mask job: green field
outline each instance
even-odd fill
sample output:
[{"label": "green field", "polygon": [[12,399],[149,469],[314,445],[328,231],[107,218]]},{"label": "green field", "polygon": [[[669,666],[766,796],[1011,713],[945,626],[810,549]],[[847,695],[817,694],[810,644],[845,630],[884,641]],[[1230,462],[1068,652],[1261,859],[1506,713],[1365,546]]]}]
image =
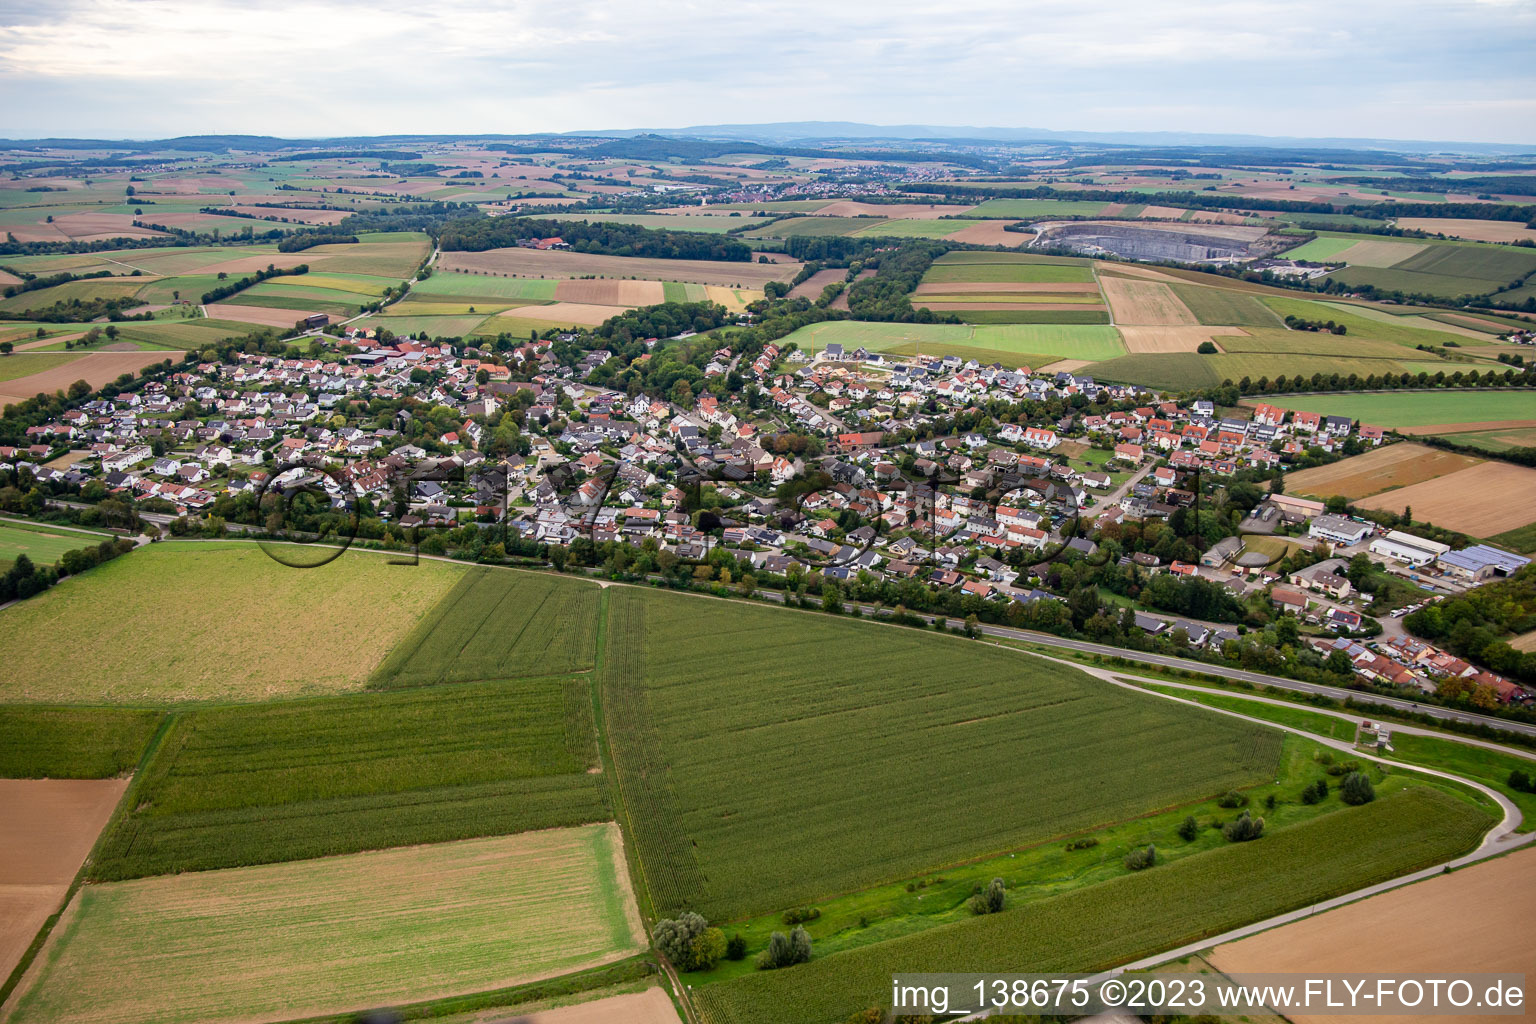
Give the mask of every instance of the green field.
[{"label": "green field", "polygon": [[553,576],[478,568],[468,570],[454,587],[395,648],[374,673],[372,687],[425,686],[441,683],[558,675],[592,669],[595,656],[599,588],[593,583]]},{"label": "green field", "polygon": [[57,303],[78,300],[84,302],[99,298],[108,299],[132,297],[145,283],[136,278],[116,277],[73,281],[33,291],[23,292],[9,298],[0,298],[0,312],[19,313],[30,309],[40,311]]},{"label": "green field", "polygon": [[0,564],[8,565],[24,553],[36,566],[52,566],[65,552],[86,547],[93,547],[104,539],[104,535],[70,530],[49,530],[45,527],[19,527],[0,521]]},{"label": "green field", "polygon": [[[1297,706],[1283,706],[1246,699],[1240,696],[1202,690],[1190,690],[1146,684],[1149,689],[1209,706],[1237,712],[1332,739],[1353,741],[1358,730],[1352,721]],[[1247,543],[1250,548],[1258,538],[1248,537]]]},{"label": "green field", "polygon": [[1014,199],[998,198],[986,200],[968,212],[971,216],[996,219],[1027,219],[1039,217],[1072,216],[1092,217],[1099,215],[1106,205],[1102,202],[1042,199]]},{"label": "green field", "polygon": [[743,238],[784,238],[794,236],[811,236],[816,237],[849,235],[874,225],[886,223],[883,219],[870,217],[827,217],[807,216],[781,220],[744,233]]},{"label": "green field", "polygon": [[68,363],[80,357],[75,354],[60,354],[28,352],[23,352],[0,357],[0,382],[21,378],[49,370]]},{"label": "green field", "polygon": [[905,219],[877,221],[870,226],[854,232],[856,237],[899,237],[942,238],[982,222],[976,219]]},{"label": "green field", "polygon": [[1283,258],[1315,262],[1327,262],[1360,241],[1366,240],[1362,237],[1342,236],[1319,236],[1296,248],[1283,252]]},{"label": "green field", "polygon": [[1465,336],[1436,328],[1406,325],[1396,318],[1367,309],[1357,312],[1350,311],[1341,304],[1281,297],[1265,296],[1261,301],[1282,318],[1288,314],[1314,322],[1332,321],[1346,326],[1347,334],[1340,342],[1340,351],[1348,352],[1348,339],[1361,338],[1387,341],[1410,348],[1420,344],[1442,346],[1448,341],[1461,341]]},{"label": "green field", "polygon": [[35,967],[30,985],[11,1001],[11,1023],[67,1021],[127,1024],[204,1024],[285,1020],[351,1011],[504,988],[605,963],[645,949],[645,936],[628,894],[619,831],[610,824],[297,862],[82,887]]},{"label": "green field", "polygon": [[647,887],[659,913],[692,906],[715,920],[786,908],[1038,841],[1275,777],[1281,737],[1274,731],[1138,697],[1061,666],[985,647],[890,628],[626,589],[609,591],[608,647],[600,678],[609,740]]},{"label": "green field", "polygon": [[1282,375],[1310,377],[1319,373],[1325,376],[1337,373],[1343,379],[1353,374],[1362,379],[1387,373],[1399,374],[1405,371],[1405,365],[1388,359],[1351,357],[1347,353],[1338,355],[1281,353],[1243,353],[1202,356],[1217,379],[1238,382],[1247,377],[1255,382],[1266,377],[1273,380]]},{"label": "green field", "polygon": [[1460,432],[1446,436],[1460,445],[1469,446],[1497,454],[1510,451],[1514,449],[1536,447],[1536,428],[1529,427],[1501,430],[1466,432]]},{"label": "green field", "polygon": [[1091,283],[1094,279],[1092,267],[1039,263],[959,263],[935,262],[926,273],[922,283],[929,284],[968,282],[1047,283]]},{"label": "green field", "polygon": [[1083,371],[1098,379],[1139,384],[1162,391],[1180,391],[1220,385],[1222,381],[1206,357],[1195,353],[1174,353],[1170,354],[1128,354],[1092,365]]},{"label": "green field", "polygon": [[553,300],[558,282],[551,279],[529,278],[507,278],[439,271],[412,287],[410,295],[418,300],[444,297],[465,301],[484,300],[494,302],[506,301],[508,306],[523,301]]},{"label": "green field", "polygon": [[358,315],[363,303],[345,301],[335,301],[285,294],[257,293],[252,289],[224,299],[225,304],[293,310],[309,313],[325,313],[339,319]]},{"label": "green field", "polygon": [[387,650],[456,584],[464,568],[430,560],[409,568],[390,565],[382,555],[351,552],[319,568],[300,570],[277,563],[255,545],[167,542],[140,548],[7,610],[6,671],[0,675],[0,700],[11,702],[164,702],[215,699],[250,700],[361,689]]},{"label": "green field", "polygon": [[[1011,324],[1109,325],[1109,313],[1104,309],[1066,310],[1024,310],[978,310],[956,311],[966,323],[981,325]],[[1006,362],[1005,359],[975,357],[981,362]]]},{"label": "green field", "polygon": [[1439,393],[1409,392],[1391,394],[1320,395],[1316,396],[1299,395],[1265,398],[1267,402],[1289,409],[1344,416],[1387,428],[1410,427],[1503,420],[1536,420],[1536,391],[1474,391],[1468,390]]},{"label": "green field", "polygon": [[969,359],[973,352],[984,352],[1003,357],[1028,355],[1081,359],[1110,359],[1125,352],[1118,332],[1113,327],[1090,325],[985,325],[893,324],[846,321],[830,321],[800,329],[785,338],[806,349],[823,350],[828,343],[841,343],[847,353],[858,347],[895,355],[912,355],[916,349],[928,357],[953,353]]},{"label": "green field", "polygon": [[1189,283],[1171,284],[1172,289],[1202,324],[1261,328],[1282,326],[1280,319],[1253,295],[1236,290],[1201,286]]},{"label": "green field", "polygon": [[[385,315],[363,322],[372,326],[385,327],[397,335],[424,335],[429,338],[452,337],[466,337],[473,333],[489,319],[497,320],[497,330],[511,330],[511,318],[496,318],[488,314],[450,315],[412,315],[390,316],[386,308]],[[508,320],[506,328],[499,326],[501,319]]]},{"label": "green field", "polygon": [[0,706],[0,778],[112,778],[133,770],[164,716],[161,712],[141,709],[40,707]]},{"label": "green field", "polygon": [[1040,972],[1095,971],[1207,937],[1239,925],[1322,900],[1449,859],[1474,847],[1490,819],[1469,801],[1419,785],[1357,808],[1345,808],[1248,843],[1230,844],[1114,880],[871,946],[813,960],[808,965],[752,974],[695,989],[694,997],[710,1024],[772,1024],[789,1018],[800,1024],[842,1024],[854,1011],[887,1003],[892,972]]},{"label": "green field", "polygon": [[610,818],[599,775],[588,773],[593,751],[590,687],[582,680],[536,679],[502,683],[279,702],[260,706],[199,709],[179,714],[142,775],[137,808],[113,824],[90,871],[95,879],[108,880],[281,861],[586,823]]}]

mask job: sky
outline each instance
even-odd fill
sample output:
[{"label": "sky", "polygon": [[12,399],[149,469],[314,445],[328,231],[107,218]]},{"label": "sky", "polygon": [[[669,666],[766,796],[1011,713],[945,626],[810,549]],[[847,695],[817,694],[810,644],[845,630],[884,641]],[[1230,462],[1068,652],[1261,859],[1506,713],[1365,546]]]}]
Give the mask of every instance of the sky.
[{"label": "sky", "polygon": [[1536,143],[1536,0],[1112,0],[712,0],[435,0],[423,4],[389,0],[0,0],[0,137],[154,138],[186,134],[243,133],[303,137],[413,133],[512,133],[818,120],[895,124],[974,125],[1081,131],[1162,131]]}]

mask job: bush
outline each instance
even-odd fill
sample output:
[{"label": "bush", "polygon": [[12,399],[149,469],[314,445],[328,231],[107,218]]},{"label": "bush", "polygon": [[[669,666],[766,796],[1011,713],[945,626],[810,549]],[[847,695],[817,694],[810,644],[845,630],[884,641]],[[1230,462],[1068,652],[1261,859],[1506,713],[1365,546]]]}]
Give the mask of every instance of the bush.
[{"label": "bush", "polygon": [[1238,818],[1224,826],[1223,833],[1227,840],[1231,842],[1245,842],[1254,840],[1262,836],[1264,828],[1264,818],[1252,818],[1249,812],[1245,810]]},{"label": "bush", "polygon": [[982,915],[1000,912],[1004,908],[1006,893],[1005,882],[1000,878],[993,878],[984,891],[978,892],[967,901],[967,906],[973,914]]},{"label": "bush", "polygon": [[1139,871],[1153,866],[1156,862],[1156,852],[1155,845],[1150,845],[1145,848],[1131,851],[1124,859],[1124,866],[1131,871]]},{"label": "bush", "polygon": [[819,919],[821,912],[818,908],[810,907],[803,907],[789,909],[783,913],[782,920],[785,925],[790,926],[801,924]]},{"label": "bush", "polygon": [[1362,805],[1375,800],[1374,788],[1368,776],[1361,772],[1357,771],[1345,776],[1340,786],[1340,798],[1348,805]]},{"label": "bush", "polygon": [[1508,780],[1509,787],[1517,792],[1530,793],[1536,792],[1536,779],[1523,770],[1517,769],[1511,771]]},{"label": "bush", "polygon": [[1320,778],[1306,786],[1301,792],[1301,799],[1304,804],[1313,805],[1320,803],[1326,798],[1329,792],[1328,784],[1326,778]]},{"label": "bush", "polygon": [[1178,833],[1180,837],[1186,841],[1193,841],[1198,835],[1200,831],[1200,827],[1197,820],[1193,815],[1188,815],[1178,828]]},{"label": "bush", "polygon": [[747,941],[741,934],[733,934],[727,942],[725,955],[726,959],[733,961],[739,961],[745,958],[747,950]]},{"label": "bush", "polygon": [[1325,768],[1326,773],[1335,777],[1346,776],[1352,773],[1359,773],[1360,766],[1358,761],[1351,760],[1345,762],[1333,764],[1328,764]]},{"label": "bush", "polygon": [[1229,791],[1220,796],[1217,800],[1218,806],[1228,809],[1234,809],[1248,805],[1249,800],[1247,796],[1241,793],[1234,791]]},{"label": "bush", "polygon": [[1089,849],[1098,845],[1100,841],[1094,837],[1086,837],[1073,840],[1066,844],[1066,850],[1073,851]]},{"label": "bush", "polygon": [[1197,348],[1197,354],[1217,354],[1218,350],[1215,344],[1210,341],[1202,341]]},{"label": "bush", "polygon": [[716,967],[727,952],[727,940],[722,930],[716,927],[708,927],[694,938],[690,947],[689,963],[685,969],[692,971],[708,971]]}]

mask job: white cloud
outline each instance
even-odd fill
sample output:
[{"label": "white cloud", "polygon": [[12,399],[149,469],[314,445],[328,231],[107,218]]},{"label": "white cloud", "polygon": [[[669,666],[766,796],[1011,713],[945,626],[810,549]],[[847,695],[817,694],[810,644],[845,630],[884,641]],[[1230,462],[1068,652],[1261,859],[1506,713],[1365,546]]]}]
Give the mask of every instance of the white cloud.
[{"label": "white cloud", "polygon": [[1231,3],[1038,0],[1022,3],[969,0],[937,7],[928,0],[778,0],[723,4],[676,0],[480,0],[232,3],[227,0],[68,0],[42,10],[0,4],[0,134],[181,133],[192,118],[201,129],[289,134],[357,134],[367,131],[506,132],[778,120],[825,119],[1112,130],[1125,128],[1360,136],[1531,139],[1536,131],[1519,99],[1536,93],[1528,56],[1536,39],[1536,3],[1493,0],[1411,3],[1376,0],[1235,0]]}]

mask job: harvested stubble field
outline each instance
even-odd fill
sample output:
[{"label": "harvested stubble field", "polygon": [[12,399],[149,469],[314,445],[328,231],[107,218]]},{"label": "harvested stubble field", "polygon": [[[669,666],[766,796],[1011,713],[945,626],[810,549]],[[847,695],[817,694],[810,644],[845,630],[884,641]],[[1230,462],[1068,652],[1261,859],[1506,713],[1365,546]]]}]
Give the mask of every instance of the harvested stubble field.
[{"label": "harvested stubble field", "polygon": [[1506,243],[1524,240],[1536,240],[1536,229],[1532,229],[1519,221],[1507,221],[1443,218],[1397,218],[1395,224],[1400,228],[1445,234],[1454,237],[1485,242]]},{"label": "harvested stubble field", "polygon": [[437,264],[445,271],[460,269],[473,272],[540,278],[582,278],[591,276],[723,285],[761,289],[768,281],[793,279],[802,264],[792,262],[763,264],[759,263],[638,258],[512,248],[472,252],[443,252]]},{"label": "harvested stubble field", "polygon": [[743,976],[695,989],[694,997],[709,1024],[772,1024],[788,1018],[804,1024],[839,1024],[858,1010],[887,1003],[892,972],[1032,972],[1095,971],[1225,931],[1241,924],[1329,898],[1454,857],[1474,847],[1491,822],[1474,804],[1439,790],[1416,785],[1358,808],[1345,808],[1246,843],[1228,845],[1068,893],[815,960],[806,965]]},{"label": "harvested stubble field", "polygon": [[583,680],[543,678],[428,690],[356,695],[187,712],[177,718],[145,769],[139,806],[115,825],[104,842],[91,876],[102,881],[300,859],[382,848],[580,824],[610,818],[599,776],[588,771],[596,759],[589,684]]},{"label": "harvested stubble field", "polygon": [[11,1002],[10,1024],[65,1020],[84,1024],[194,1024],[275,1021],[501,988],[611,962],[645,947],[644,932],[628,886],[618,828],[609,824],[352,855],[313,861],[206,872],[83,887]]},{"label": "harvested stubble field", "polygon": [[628,589],[609,591],[608,649],[601,677],[613,755],[636,836],[640,866],[659,914],[690,906],[717,920],[790,907],[1030,843],[1273,777],[1280,751],[1279,733],[1179,706],[1148,701],[1063,666],[959,641],[945,643],[912,631]]},{"label": "harvested stubble field", "polygon": [[848,272],[843,269],[833,268],[819,271],[792,289],[789,293],[789,298],[807,298],[815,301],[826,287],[832,284],[845,281]]},{"label": "harvested stubble field", "polygon": [[486,325],[488,329],[502,330],[510,328],[501,325],[500,320],[537,321],[551,325],[564,327],[579,326],[596,326],[611,318],[627,311],[630,307],[622,305],[601,305],[563,301],[545,304],[514,307],[504,311]]},{"label": "harvested stubble field", "polygon": [[1227,338],[1244,336],[1244,331],[1235,327],[1186,326],[1130,326],[1121,323],[1118,327],[1129,352],[1145,354],[1194,353],[1202,343],[1210,342],[1225,352]]},{"label": "harvested stubble field", "polygon": [[1411,506],[1415,519],[1478,537],[1489,537],[1536,522],[1536,469],[1499,462],[1484,462],[1465,469],[1371,497],[1355,503],[1364,509],[1401,511]]},{"label": "harvested stubble field", "polygon": [[681,1024],[677,1011],[665,990],[654,985],[639,992],[617,994],[588,1002],[537,1012],[517,1018],[518,1024]]},{"label": "harvested stubble field", "polygon": [[557,283],[554,296],[559,302],[572,304],[579,303],[607,306],[634,307],[657,304],[664,302],[664,285],[658,281],[600,279],[596,280],[562,280]]},{"label": "harvested stubble field", "polygon": [[0,818],[5,827],[0,830],[0,977],[8,977],[47,918],[58,910],[72,881],[129,783],[127,779],[88,780],[24,780],[0,779]]},{"label": "harvested stubble field", "polygon": [[290,329],[310,315],[312,311],[299,309],[226,303],[215,303],[204,306],[208,317],[251,325]]},{"label": "harvested stubble field", "polygon": [[[1213,965],[1228,974],[1336,972],[1395,974],[1431,973],[1443,968],[1448,950],[1475,951],[1479,972],[1536,974],[1536,952],[1529,942],[1489,940],[1490,936],[1525,935],[1536,916],[1536,886],[1529,885],[1530,872],[1536,868],[1536,852],[1525,850],[1379,895],[1216,948],[1210,958]],[[1507,1016],[1415,1016],[1423,1024],[1496,1024]],[[1346,1024],[1359,1018],[1318,1014],[1300,1014],[1289,1017],[1298,1024]]]},{"label": "harvested stubble field", "polygon": [[1399,443],[1386,446],[1328,465],[1301,471],[1287,476],[1287,488],[1296,494],[1326,497],[1337,495],[1352,500],[1368,497],[1386,491],[1432,480],[1479,464],[1483,460],[1410,443]]},{"label": "harvested stubble field", "polygon": [[[6,611],[8,669],[0,683],[0,700],[30,702],[161,702],[208,699],[252,700],[361,689],[386,651],[459,580],[461,567],[430,561],[405,571],[374,554],[348,553],[321,568],[298,571],[278,563],[254,545],[169,542],[139,549]],[[399,577],[411,573],[409,588]]]},{"label": "harvested stubble field", "polygon": [[47,360],[49,365],[33,364],[37,367],[25,375],[6,379],[0,385],[0,406],[32,397],[39,393],[51,393],[66,389],[77,380],[84,380],[95,390],[126,373],[137,373],[146,367],[166,359],[175,354],[162,351],[136,350],[132,351],[102,351],[79,355],[28,354],[23,356],[10,356],[0,363],[0,375],[6,371],[6,363],[19,359]]},{"label": "harvested stubble field", "polygon": [[477,568],[466,571],[455,586],[392,651],[375,673],[370,685],[378,687],[412,686],[521,677],[562,675],[592,669],[595,656],[599,587],[591,582],[539,574]]},{"label": "harvested stubble field", "polygon": [[1117,324],[1164,326],[1196,326],[1199,321],[1167,284],[1127,278],[1104,273],[1099,280]]}]

